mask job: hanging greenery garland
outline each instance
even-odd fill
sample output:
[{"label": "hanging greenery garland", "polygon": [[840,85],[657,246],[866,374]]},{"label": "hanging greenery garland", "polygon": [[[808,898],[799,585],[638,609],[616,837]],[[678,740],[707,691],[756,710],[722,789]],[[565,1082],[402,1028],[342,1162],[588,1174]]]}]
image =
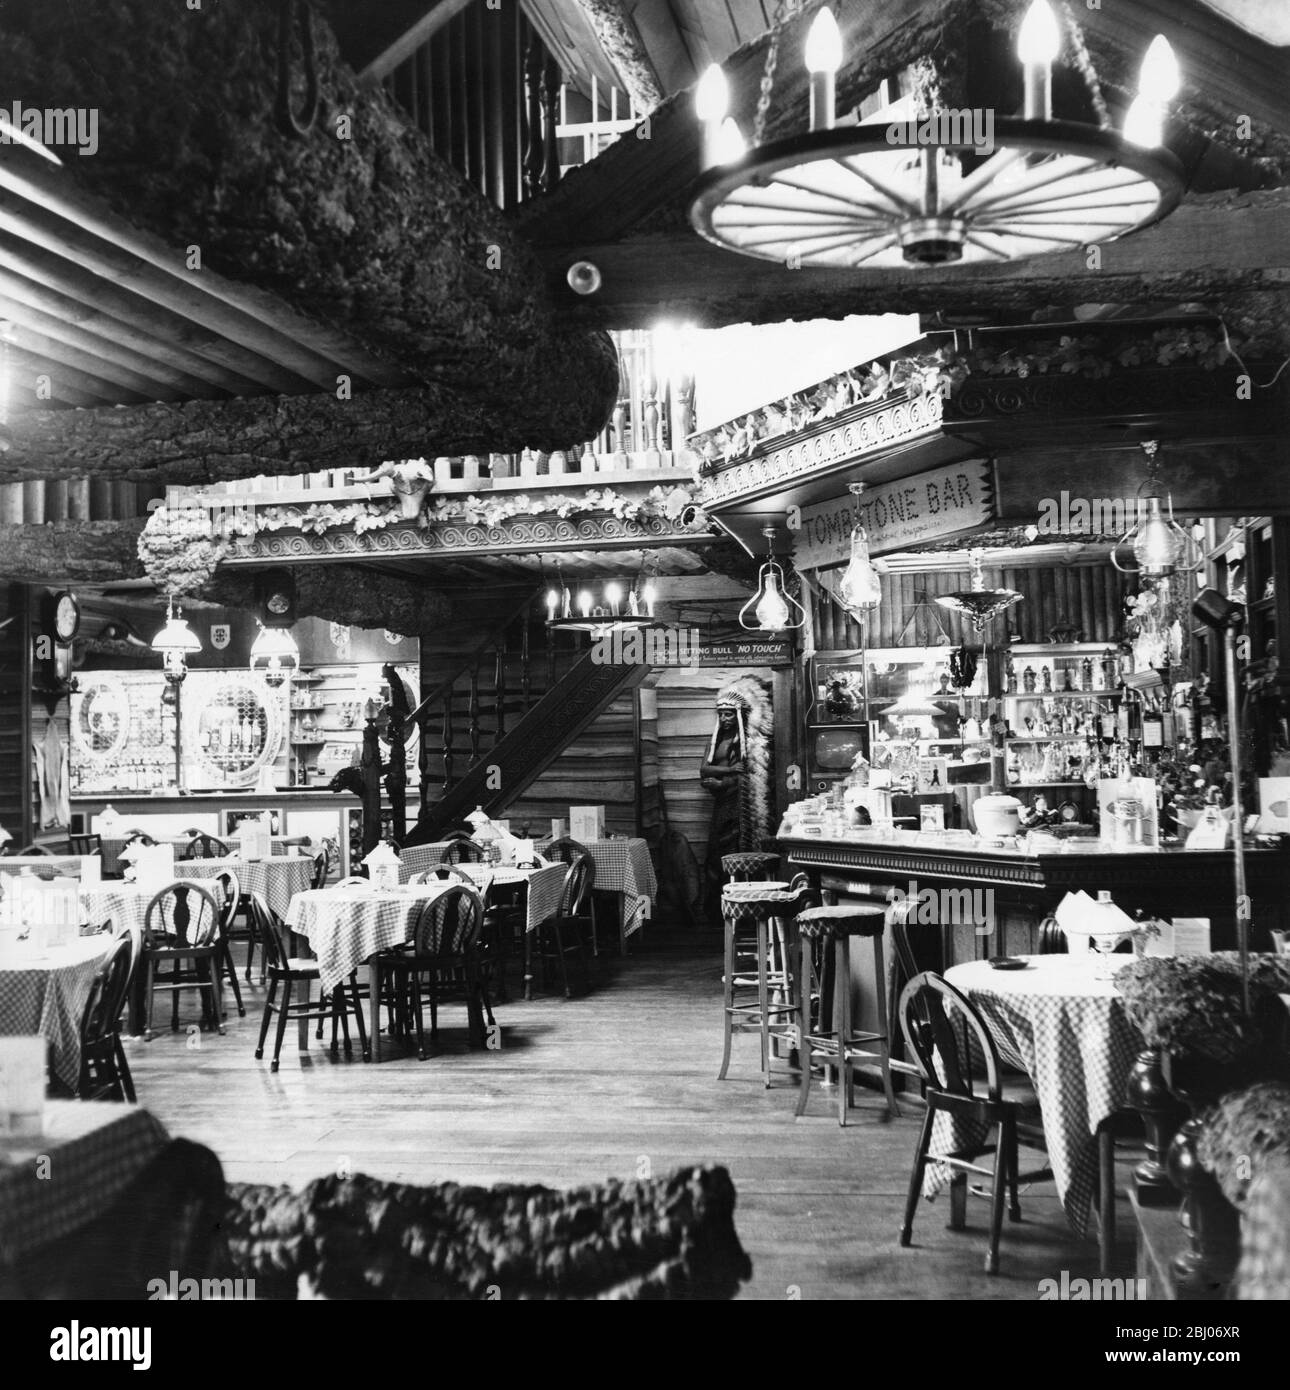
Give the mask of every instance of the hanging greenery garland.
[{"label": "hanging greenery garland", "polygon": [[169,508],[163,505],[155,508],[139,536],[138,554],[148,576],[162,593],[171,598],[195,592],[209,582],[227,552],[227,545],[214,531],[210,515],[205,509],[194,507]]}]

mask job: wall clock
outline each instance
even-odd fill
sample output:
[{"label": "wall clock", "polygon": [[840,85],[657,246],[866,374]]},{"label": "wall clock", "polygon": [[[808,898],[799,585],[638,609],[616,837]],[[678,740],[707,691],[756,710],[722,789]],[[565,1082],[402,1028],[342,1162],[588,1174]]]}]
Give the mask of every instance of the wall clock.
[{"label": "wall clock", "polygon": [[53,603],[53,622],[54,634],[58,643],[69,644],[77,634],[80,624],[80,606],[74,594],[69,591],[62,591],[55,595]]},{"label": "wall clock", "polygon": [[288,570],[274,569],[266,572],[260,577],[258,586],[264,626],[275,627],[291,626],[296,620],[296,592],[294,580]]}]

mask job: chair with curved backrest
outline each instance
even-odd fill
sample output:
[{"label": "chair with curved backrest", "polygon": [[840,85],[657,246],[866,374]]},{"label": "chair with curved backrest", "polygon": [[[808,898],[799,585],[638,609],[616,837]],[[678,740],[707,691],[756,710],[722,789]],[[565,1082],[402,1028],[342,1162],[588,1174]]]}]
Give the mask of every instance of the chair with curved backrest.
[{"label": "chair with curved backrest", "polygon": [[125,844],[139,843],[145,846],[154,846],[158,843],[156,839],[143,830],[133,829],[126,832],[124,838]]},{"label": "chair with curved backrest", "polygon": [[[209,1011],[204,1007],[202,1017],[212,1019],[218,1032],[224,1033],[220,976],[220,908],[214,895],[200,883],[180,880],[160,890],[149,903],[145,913],[143,958],[147,973],[145,992],[146,1004],[145,1037],[151,1040],[154,992],[159,988],[172,993],[172,1031],[179,1030],[179,994],[185,990],[196,990],[204,997],[209,994]],[[168,976],[161,968],[168,963],[173,967]]]},{"label": "chair with curved backrest", "polygon": [[583,929],[591,926],[590,906],[595,877],[595,863],[590,853],[584,853],[569,863],[556,912],[535,928],[534,950],[542,965],[544,985],[548,963],[553,959],[558,965],[562,988],[566,998],[572,997],[568,979],[566,960],[568,954],[577,952],[585,981],[589,988],[590,980]]},{"label": "chair with curved backrest", "polygon": [[71,855],[90,855],[102,853],[102,838],[97,832],[87,834],[69,834],[67,852]]},{"label": "chair with curved backrest", "polygon": [[77,1091],[78,1098],[85,1100],[107,1099],[135,1103],[136,1097],[129,1066],[120,1040],[121,1016],[125,1006],[138,955],[138,937],[123,931],[116,937],[93,981],[82,1015],[80,1027],[81,1060]]},{"label": "chair with curved backrest", "polygon": [[[255,1057],[261,1060],[270,1023],[275,1012],[278,1019],[271,1071],[278,1071],[280,1053],[288,1019],[332,1021],[331,1056],[338,1056],[337,1028],[343,1029],[345,1054],[352,1055],[348,1014],[353,1013],[357,1023],[361,1054],[366,1061],[370,1054],[355,973],[328,996],[321,996],[315,1004],[309,1000],[311,982],[321,979],[317,959],[292,957],[287,944],[289,931],[260,894],[251,892],[246,897],[268,964],[268,988]],[[297,985],[304,985],[303,997],[293,1001],[292,996]],[[283,991],[281,1000],[277,997],[280,986]]]},{"label": "chair with curved backrest", "polygon": [[486,856],[484,848],[474,840],[463,837],[448,842],[441,854],[440,864],[450,865],[466,862],[485,862]]},{"label": "chair with curved backrest", "polygon": [[[913,1221],[922,1190],[936,1118],[943,1114],[956,1123],[955,1150],[936,1159],[952,1169],[951,1229],[964,1228],[967,1174],[971,1173],[991,1179],[991,1218],[985,1272],[996,1274],[1006,1186],[1010,1194],[1009,1219],[1020,1220],[1018,1142],[1043,1150],[1037,1099],[1027,1080],[1005,1076],[988,1027],[968,997],[935,972],[922,972],[908,982],[899,1000],[903,1032],[915,1055],[924,1081],[927,1106],[917,1147],[900,1238],[902,1247],[911,1243]],[[995,1157],[993,1169],[984,1168],[971,1160],[993,1149]],[[1047,1169],[1024,1177],[1027,1182],[1052,1177]],[[956,1027],[956,1022],[966,1036],[966,1046]],[[993,1145],[988,1141],[991,1129],[996,1131]]]},{"label": "chair with curved backrest", "polygon": [[454,884],[439,896],[424,905],[417,920],[412,954],[411,1002],[417,1037],[419,1059],[424,1059],[425,1050],[421,1016],[423,986],[428,987],[431,1016],[431,1040],[436,1040],[438,1005],[443,996],[460,990],[467,1004],[471,1036],[479,1042],[484,1014],[492,1025],[494,1019],[479,953],[485,918],[485,902],[473,884]]},{"label": "chair with curved backrest", "polygon": [[[552,863],[561,862],[568,864],[575,862],[579,856],[586,855],[594,858],[588,848],[571,837],[566,836],[551,842],[543,852],[543,857]],[[588,896],[589,912],[593,956],[598,956],[598,920],[596,896],[593,890]]]},{"label": "chair with curved backrest", "polygon": [[1036,954],[1066,954],[1069,949],[1066,935],[1053,916],[1049,915],[1044,918],[1037,929]]},{"label": "chair with curved backrest", "polygon": [[224,841],[204,832],[190,830],[184,833],[192,836],[180,851],[179,858],[185,860],[228,857],[231,847]]},{"label": "chair with curved backrest", "polygon": [[333,837],[325,837],[319,849],[313,856],[313,871],[311,883],[311,889],[321,889],[325,887],[332,872],[339,861],[339,845]]},{"label": "chair with curved backrest", "polygon": [[352,875],[338,881],[333,887],[340,889],[361,888],[369,888],[371,884],[370,880],[364,876]]},{"label": "chair with curved backrest", "polygon": [[239,882],[235,873],[230,870],[222,870],[212,880],[220,885],[222,892],[220,912],[220,942],[219,959],[221,971],[226,972],[234,993],[239,1016],[245,1016],[238,980],[231,954],[231,943],[236,937],[245,936],[251,944],[248,951],[248,979],[250,966],[250,954],[254,946],[254,938],[250,926],[241,927],[237,926],[237,914],[245,908]]}]

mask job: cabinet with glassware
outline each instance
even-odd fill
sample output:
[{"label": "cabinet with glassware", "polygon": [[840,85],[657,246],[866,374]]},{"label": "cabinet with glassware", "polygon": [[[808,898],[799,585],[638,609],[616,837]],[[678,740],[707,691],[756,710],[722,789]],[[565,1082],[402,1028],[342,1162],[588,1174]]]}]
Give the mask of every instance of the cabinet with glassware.
[{"label": "cabinet with glassware", "polygon": [[[326,785],[336,773],[356,760],[369,716],[376,718],[383,762],[389,755],[389,720],[385,711],[391,695],[380,664],[323,664],[301,669],[291,680],[290,706],[291,784],[298,787]],[[405,729],[405,751],[409,788],[419,785],[418,730],[414,724]],[[394,668],[403,684],[403,697],[409,710],[416,708],[419,671],[415,664],[398,664]]]}]

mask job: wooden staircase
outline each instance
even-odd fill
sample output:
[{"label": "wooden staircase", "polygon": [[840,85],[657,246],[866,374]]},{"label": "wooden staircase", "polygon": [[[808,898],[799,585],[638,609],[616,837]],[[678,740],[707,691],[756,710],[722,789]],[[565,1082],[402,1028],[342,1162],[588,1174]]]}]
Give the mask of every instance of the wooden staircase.
[{"label": "wooden staircase", "polygon": [[457,665],[413,713],[421,729],[422,809],[407,844],[423,843],[439,839],[445,827],[481,806],[490,814],[502,814],[619,695],[638,686],[649,672],[649,665],[608,665],[596,662],[578,637],[555,636],[534,616],[538,597],[534,592]]}]

